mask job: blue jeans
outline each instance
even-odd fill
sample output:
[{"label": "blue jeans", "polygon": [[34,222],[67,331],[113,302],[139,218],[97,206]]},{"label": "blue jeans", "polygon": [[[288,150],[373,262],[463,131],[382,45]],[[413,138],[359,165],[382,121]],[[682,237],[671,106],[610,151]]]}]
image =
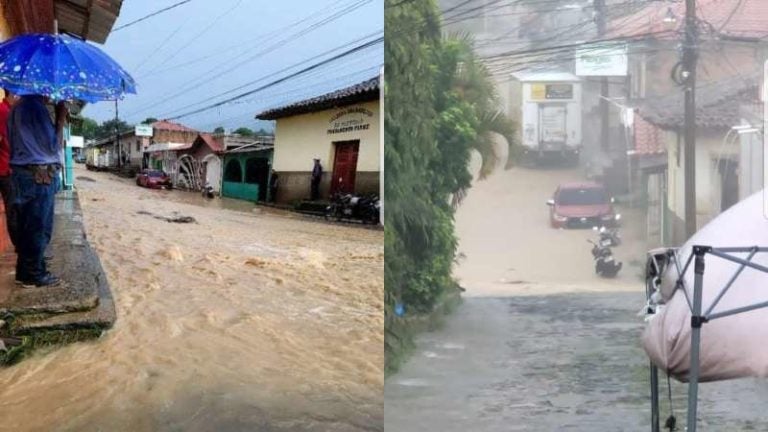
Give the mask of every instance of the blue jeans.
[{"label": "blue jeans", "polygon": [[54,175],[50,184],[37,184],[33,173],[23,168],[14,168],[12,172],[12,182],[14,190],[13,205],[16,219],[17,249],[17,255],[16,278],[24,281],[37,279],[44,276],[47,272],[44,256],[45,250],[50,242],[53,230],[54,208],[54,196],[59,187],[59,176]]}]

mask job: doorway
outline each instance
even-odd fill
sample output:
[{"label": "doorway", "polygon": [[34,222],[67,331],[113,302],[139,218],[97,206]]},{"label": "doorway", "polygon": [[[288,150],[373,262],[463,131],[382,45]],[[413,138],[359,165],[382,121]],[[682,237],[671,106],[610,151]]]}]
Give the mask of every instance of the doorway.
[{"label": "doorway", "polygon": [[359,140],[347,141],[334,142],[335,154],[333,172],[331,180],[330,191],[332,195],[336,193],[354,193],[357,163],[359,151]]},{"label": "doorway", "polygon": [[738,164],[735,160],[725,159],[719,160],[718,168],[721,179],[721,186],[720,190],[721,194],[720,201],[721,206],[720,210],[721,212],[726,210],[739,201],[738,165]]},{"label": "doorway", "polygon": [[263,158],[254,157],[246,159],[245,163],[245,183],[250,184],[258,184],[258,201],[266,201],[267,196],[269,173],[269,159]]}]

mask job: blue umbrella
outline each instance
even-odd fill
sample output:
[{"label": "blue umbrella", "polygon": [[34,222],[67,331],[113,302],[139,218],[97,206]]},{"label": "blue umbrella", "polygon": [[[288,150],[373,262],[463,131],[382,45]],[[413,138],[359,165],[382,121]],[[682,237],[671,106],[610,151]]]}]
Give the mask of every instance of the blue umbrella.
[{"label": "blue umbrella", "polygon": [[27,34],[13,38],[0,44],[0,85],[19,95],[36,94],[48,96],[55,100],[71,100],[75,99],[91,102],[120,99],[127,93],[136,93],[135,82],[131,76],[111,58],[98,48],[84,41],[62,34]]}]

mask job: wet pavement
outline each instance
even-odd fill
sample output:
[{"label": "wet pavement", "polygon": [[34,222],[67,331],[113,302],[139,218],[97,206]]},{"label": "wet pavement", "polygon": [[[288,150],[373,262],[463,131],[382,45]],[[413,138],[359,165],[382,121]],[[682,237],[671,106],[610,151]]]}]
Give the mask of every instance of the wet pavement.
[{"label": "wet pavement", "polygon": [[[625,243],[613,250],[625,267],[616,280],[599,279],[594,273],[587,239],[595,236],[590,230],[553,230],[547,224],[548,210],[545,203],[560,182],[582,179],[578,171],[553,168],[535,170],[518,168],[495,173],[489,180],[475,184],[456,216],[460,252],[464,255],[454,273],[465,289],[464,301],[442,329],[418,336],[413,357],[385,383],[385,429],[405,432],[452,431],[650,431],[650,398],[648,360],[639,344],[643,321],[636,315],[644,303],[644,290],[641,275],[646,247],[642,239],[642,219],[635,209],[619,208],[626,216],[621,231]],[[768,430],[768,413],[762,408],[768,400],[768,383],[756,379],[703,384],[700,388],[699,431]],[[685,421],[686,385],[672,382],[673,408],[682,431]],[[662,423],[668,414],[669,402],[662,402]]]},{"label": "wet pavement", "polygon": [[[635,314],[642,294],[622,292],[496,298],[469,298],[447,322],[446,327],[436,332],[421,335],[417,341],[418,351],[399,373],[388,379],[385,388],[385,429],[403,432],[430,431],[458,432],[463,431],[489,432],[514,431],[650,431],[650,390],[648,382],[648,361],[638,342],[642,324]],[[768,431],[768,414],[763,408],[768,398],[768,383],[757,379],[706,384],[700,387],[700,431]],[[679,425],[684,426],[686,386],[674,382],[674,408]],[[668,403],[662,398],[662,407],[667,413]]]},{"label": "wet pavement", "polygon": [[[118,318],[113,328],[97,340],[41,351],[17,365],[0,371],[0,431],[211,431],[383,431],[383,232],[326,224],[242,203],[235,204],[204,200],[199,194],[141,189],[130,180],[77,168],[76,175],[88,240],[99,255],[113,293]],[[167,219],[193,217],[192,223],[170,223]]]}]

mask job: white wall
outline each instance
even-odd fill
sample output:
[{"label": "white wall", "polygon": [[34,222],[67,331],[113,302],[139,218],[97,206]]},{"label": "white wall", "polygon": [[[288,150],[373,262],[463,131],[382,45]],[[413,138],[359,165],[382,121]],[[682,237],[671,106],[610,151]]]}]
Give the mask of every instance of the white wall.
[{"label": "white wall", "polygon": [[[329,171],[333,168],[334,150],[333,142],[353,140],[360,140],[357,168],[357,172],[378,172],[380,163],[380,149],[379,100],[375,101],[280,119],[276,120],[274,155],[274,169],[279,172],[310,172],[313,165],[313,158],[320,158],[324,170]],[[360,125],[369,124],[368,129],[337,133],[329,133],[329,130],[339,127]],[[367,113],[352,113],[336,118],[339,114],[362,107]]]},{"label": "white wall", "polygon": [[[707,135],[698,135],[696,142],[696,195],[697,227],[701,227],[720,213],[720,176],[716,169],[716,160],[720,157],[738,160],[739,149],[740,145],[737,140],[729,139],[727,143],[723,144],[726,131],[719,135],[715,133]],[[684,172],[685,160],[684,143],[681,135],[680,149],[681,153],[679,167],[676,156],[677,152],[676,137],[675,132],[665,132],[669,158],[668,163],[668,206],[679,218],[684,219],[685,215],[685,183]]]}]

